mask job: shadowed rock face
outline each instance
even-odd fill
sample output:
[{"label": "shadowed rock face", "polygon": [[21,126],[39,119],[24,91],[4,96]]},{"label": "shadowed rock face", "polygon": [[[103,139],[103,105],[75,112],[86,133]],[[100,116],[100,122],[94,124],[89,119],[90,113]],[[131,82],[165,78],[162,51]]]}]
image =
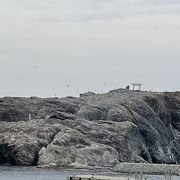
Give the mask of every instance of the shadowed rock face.
[{"label": "shadowed rock face", "polygon": [[[49,98],[43,99],[35,97],[27,98],[20,98],[6,97],[0,99],[0,164],[25,165],[31,166],[36,165],[43,167],[47,167],[58,166],[62,167],[66,166],[75,167],[102,166],[100,167],[114,166],[120,162],[139,162],[162,163],[180,163],[180,92],[170,93],[161,93],[139,92],[118,89],[105,94],[97,95],[91,94],[77,98],[72,97],[60,98]],[[31,114],[32,120],[29,122],[29,114]]]}]

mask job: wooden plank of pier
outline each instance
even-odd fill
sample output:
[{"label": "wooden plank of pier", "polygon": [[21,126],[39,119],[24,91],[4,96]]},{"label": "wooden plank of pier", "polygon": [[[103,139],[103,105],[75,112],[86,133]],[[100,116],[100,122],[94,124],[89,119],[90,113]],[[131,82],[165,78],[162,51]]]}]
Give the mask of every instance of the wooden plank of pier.
[{"label": "wooden plank of pier", "polygon": [[101,176],[87,175],[74,175],[76,176],[72,176],[67,179],[70,180],[135,180],[135,178],[124,177],[120,177],[106,176]]}]

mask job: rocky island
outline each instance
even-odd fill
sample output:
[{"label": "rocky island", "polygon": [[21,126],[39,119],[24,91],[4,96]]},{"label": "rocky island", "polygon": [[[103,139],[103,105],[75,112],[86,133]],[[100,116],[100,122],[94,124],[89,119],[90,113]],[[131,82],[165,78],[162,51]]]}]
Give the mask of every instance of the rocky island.
[{"label": "rocky island", "polygon": [[130,162],[155,163],[159,164],[164,163],[175,164],[180,163],[180,92],[153,92],[133,91],[121,89],[117,89],[104,94],[87,93],[78,97],[52,98],[44,98],[32,97],[28,98],[18,97],[5,97],[0,99],[0,164],[4,164],[26,166],[53,167],[72,167],[76,168],[97,167],[113,167],[121,162]]}]

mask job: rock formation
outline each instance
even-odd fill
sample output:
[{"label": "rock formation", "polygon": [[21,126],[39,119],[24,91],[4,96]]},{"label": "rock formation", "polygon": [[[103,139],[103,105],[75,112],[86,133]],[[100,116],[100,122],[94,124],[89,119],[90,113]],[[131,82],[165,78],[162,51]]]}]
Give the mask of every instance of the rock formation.
[{"label": "rock formation", "polygon": [[[129,91],[130,90],[117,89],[104,94],[87,94],[78,98],[73,97],[59,98],[44,98],[33,97],[29,98],[5,97],[0,99],[0,164],[21,165],[25,165],[30,166],[37,165],[41,167],[90,167],[94,166],[105,167],[110,167],[114,166],[120,162],[138,162],[161,163],[169,163],[171,164],[180,163],[180,92],[166,92],[162,93]],[[32,120],[29,121],[29,113]]]}]

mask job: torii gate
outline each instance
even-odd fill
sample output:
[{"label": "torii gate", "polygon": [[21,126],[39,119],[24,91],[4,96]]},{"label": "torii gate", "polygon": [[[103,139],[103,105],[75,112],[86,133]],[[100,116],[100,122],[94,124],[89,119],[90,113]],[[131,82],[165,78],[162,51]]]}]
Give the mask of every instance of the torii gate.
[{"label": "torii gate", "polygon": [[133,87],[133,91],[137,89],[135,88],[138,87],[138,90],[141,91],[141,86],[144,84],[132,83]]}]

